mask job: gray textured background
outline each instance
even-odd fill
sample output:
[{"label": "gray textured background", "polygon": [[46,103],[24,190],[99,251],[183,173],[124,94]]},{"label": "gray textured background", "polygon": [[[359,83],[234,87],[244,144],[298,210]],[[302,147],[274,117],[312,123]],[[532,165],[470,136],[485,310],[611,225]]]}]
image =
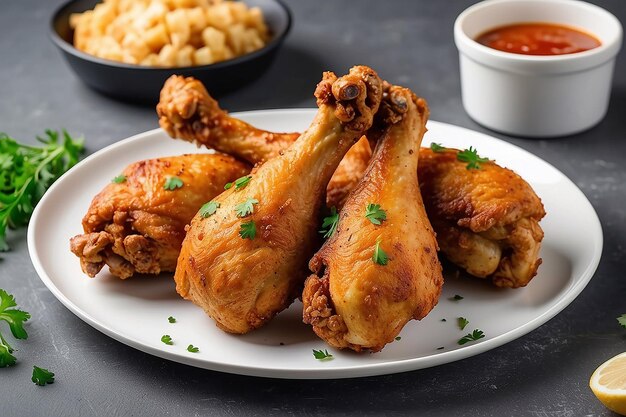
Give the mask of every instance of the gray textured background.
[{"label": "gray textured background", "polygon": [[[575,137],[547,140],[516,139],[488,132],[468,118],[461,105],[457,54],[452,37],[453,20],[472,0],[436,1],[406,1],[290,0],[296,24],[273,66],[255,83],[222,99],[221,104],[230,111],[313,106],[312,91],[323,69],[342,71],[359,62],[374,67],[385,79],[411,87],[430,102],[433,119],[483,131],[527,149],[556,166],[582,189],[598,212],[605,234],[605,249],[598,271],[584,292],[558,316],[524,337],[482,355],[434,368],[394,375],[347,380],[295,381],[252,378],[197,369],[153,357],[112,340],[81,321],[60,304],[39,280],[29,260],[24,229],[8,235],[13,251],[0,255],[0,287],[14,294],[22,307],[32,313],[28,342],[17,342],[19,365],[0,371],[0,416],[219,415],[365,415],[486,416],[589,416],[612,415],[595,399],[587,385],[592,371],[607,358],[626,350],[626,331],[618,326],[615,318],[626,311],[626,207],[626,57],[623,52],[618,58],[609,114],[599,126]],[[115,102],[88,89],[70,71],[47,37],[48,19],[60,0],[1,0],[0,5],[0,130],[27,142],[46,128],[64,127],[74,134],[86,136],[89,153],[136,133],[158,127],[154,109]],[[57,372],[57,383],[40,389],[29,381],[33,362]],[[595,0],[600,4],[626,23],[626,0]]]}]

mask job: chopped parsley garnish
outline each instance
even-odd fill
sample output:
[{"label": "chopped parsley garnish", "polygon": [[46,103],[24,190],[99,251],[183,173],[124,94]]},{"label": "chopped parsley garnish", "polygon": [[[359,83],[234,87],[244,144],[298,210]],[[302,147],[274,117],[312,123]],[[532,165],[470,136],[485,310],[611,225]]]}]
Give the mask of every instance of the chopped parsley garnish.
[{"label": "chopped parsley garnish", "polygon": [[168,322],[171,323],[176,323],[176,319],[173,316],[169,316],[168,318]]},{"label": "chopped parsley garnish", "polygon": [[365,217],[369,219],[372,223],[376,225],[380,225],[382,221],[386,220],[386,212],[382,209],[380,205],[371,203],[366,206],[366,212]]},{"label": "chopped parsley garnish", "polygon": [[126,182],[127,178],[125,175],[121,174],[119,175],[114,177],[111,181],[114,183],[118,184]]},{"label": "chopped parsley garnish", "polygon": [[457,153],[457,160],[468,163],[465,168],[469,170],[474,169],[479,169],[481,168],[480,164],[484,163],[489,161],[489,158],[484,158],[479,156],[476,149],[475,149],[470,146],[469,149],[466,149]]},{"label": "chopped parsley garnish", "polygon": [[617,318],[618,323],[623,327],[626,328],[626,314],[622,314],[621,316]]},{"label": "chopped parsley garnish", "polygon": [[33,368],[32,379],[31,377],[32,382],[39,386],[45,386],[46,384],[50,384],[54,383],[54,373],[46,369],[35,366]]},{"label": "chopped parsley garnish", "polygon": [[463,299],[465,298],[457,294],[455,295],[454,296],[449,298],[449,300],[454,301],[458,301]]},{"label": "chopped parsley garnish", "polygon": [[339,215],[335,207],[331,207],[331,214],[323,219],[322,228],[323,229],[318,232],[323,234],[323,238],[327,239],[333,235],[337,228],[338,223],[339,219]]},{"label": "chopped parsley garnish", "polygon": [[440,144],[432,142],[430,146],[430,148],[433,152],[437,153],[444,152],[447,148],[443,146]]},{"label": "chopped parsley garnish", "polygon": [[248,239],[252,240],[255,238],[256,234],[256,226],[255,222],[251,220],[247,222],[241,223],[240,228],[239,235],[244,239],[248,238]]},{"label": "chopped parsley garnish", "polygon": [[442,317],[441,322],[447,322],[447,319],[443,318]]},{"label": "chopped parsley garnish", "polygon": [[235,210],[237,214],[238,217],[244,217],[248,216],[252,214],[254,210],[254,205],[258,204],[259,203],[257,199],[248,198],[245,202],[236,205]]},{"label": "chopped parsley garnish", "polygon": [[440,347],[438,347],[437,350],[442,350],[445,348],[442,346]]},{"label": "chopped parsley garnish", "polygon": [[480,330],[476,329],[471,333],[469,333],[457,341],[459,345],[463,345],[469,342],[476,341],[480,339],[485,337],[483,332]]},{"label": "chopped parsley garnish", "polygon": [[374,262],[375,263],[381,265],[387,265],[388,261],[388,256],[380,246],[381,241],[382,240],[378,239],[375,246],[374,251],[372,258]]},{"label": "chopped parsley garnish", "polygon": [[460,330],[464,330],[464,329],[467,325],[469,322],[466,318],[462,317],[458,317],[457,321],[458,327],[459,325]]},{"label": "chopped parsley garnish", "polygon": [[333,359],[333,355],[329,353],[326,349],[324,350],[317,350],[313,349],[313,354],[316,360],[328,360]]},{"label": "chopped parsley garnish", "polygon": [[161,337],[161,341],[165,344],[168,345],[173,345],[173,343],[172,339],[170,335],[164,335]]},{"label": "chopped parsley garnish", "polygon": [[236,190],[242,189],[246,187],[252,178],[251,176],[244,176],[232,182],[227,183],[224,187],[225,191],[226,190],[230,189],[234,184]]},{"label": "chopped parsley garnish", "polygon": [[201,217],[206,218],[214,214],[220,206],[220,202],[211,201],[206,203],[200,208],[199,214],[200,212]]},{"label": "chopped parsley garnish", "polygon": [[194,346],[191,343],[189,346],[188,344],[187,351],[188,351],[192,353],[196,353],[199,352],[199,348]]},{"label": "chopped parsley garnish", "polygon": [[397,341],[400,341],[402,339],[400,338],[402,337],[399,336],[395,337],[396,342]]},{"label": "chopped parsley garnish", "polygon": [[[28,335],[23,326],[24,322],[28,320],[31,317],[29,313],[11,307],[17,307],[14,297],[2,289],[0,289],[0,321],[5,321],[9,326],[11,332],[16,339],[27,339]],[[15,351],[9,344],[2,334],[0,332],[0,367],[5,367],[14,365],[16,362],[16,358],[11,354]]]},{"label": "chopped parsley garnish", "polygon": [[64,129],[61,136],[57,131],[45,130],[46,137],[36,137],[42,145],[38,146],[25,145],[18,142],[4,133],[0,133],[0,251],[10,250],[5,240],[7,228],[14,229],[28,224],[34,208],[48,188],[63,174],[77,163],[84,148],[82,139],[73,139]]},{"label": "chopped parsley garnish", "polygon": [[164,189],[169,190],[174,190],[183,186],[183,181],[179,178],[175,176],[171,176],[166,179],[164,186]]}]

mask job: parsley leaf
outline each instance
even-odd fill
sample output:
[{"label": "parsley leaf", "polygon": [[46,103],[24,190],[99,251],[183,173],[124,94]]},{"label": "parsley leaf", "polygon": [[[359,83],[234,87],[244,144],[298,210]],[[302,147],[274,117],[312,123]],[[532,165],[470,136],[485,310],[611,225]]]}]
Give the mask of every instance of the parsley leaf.
[{"label": "parsley leaf", "polygon": [[621,316],[617,318],[618,323],[623,327],[626,328],[626,314],[622,314]]},{"label": "parsley leaf", "polygon": [[168,318],[168,322],[171,323],[176,323],[176,319],[173,316],[169,316]]},{"label": "parsley leaf", "polygon": [[200,208],[199,213],[201,217],[206,218],[214,214],[220,206],[220,202],[218,202],[211,201],[206,203]]},{"label": "parsley leaf", "polygon": [[164,186],[164,189],[172,191],[173,190],[183,187],[183,182],[179,177],[173,176],[171,176],[166,179]]},{"label": "parsley leaf", "polygon": [[381,265],[387,265],[388,261],[388,256],[380,246],[380,244],[381,240],[379,238],[376,242],[375,248],[374,249],[374,253],[372,257],[374,263]]},{"label": "parsley leaf", "polygon": [[224,187],[225,190],[231,189],[234,184],[236,190],[239,190],[245,188],[251,180],[253,178],[250,176],[245,176],[238,179],[233,182],[228,182]]},{"label": "parsley leaf", "polygon": [[457,322],[460,329],[460,330],[464,330],[464,329],[469,323],[469,322],[466,318],[462,317],[458,317]]},{"label": "parsley leaf", "polygon": [[463,299],[465,298],[457,294],[455,295],[454,296],[449,298],[449,300],[454,301],[458,301]]},{"label": "parsley leaf", "polygon": [[463,345],[469,342],[476,341],[480,339],[485,337],[483,332],[480,330],[476,329],[471,333],[469,333],[457,341],[459,345]]},{"label": "parsley leaf", "polygon": [[33,373],[31,378],[32,382],[39,386],[45,386],[46,384],[50,384],[54,383],[54,378],[55,374],[46,369],[35,366],[33,368]]},{"label": "parsley leaf", "polygon": [[366,212],[365,217],[369,219],[372,223],[376,225],[380,225],[382,221],[387,220],[386,213],[383,209],[382,210],[380,205],[371,203],[366,206]]},{"label": "parsley leaf", "polygon": [[322,228],[323,229],[318,232],[323,234],[323,238],[327,239],[333,235],[337,228],[339,219],[339,215],[335,207],[331,207],[331,214],[323,219]]},{"label": "parsley leaf", "polygon": [[322,351],[323,350],[317,350],[313,349],[313,354],[316,360],[328,360],[333,359],[333,355],[329,353],[326,349]]},{"label": "parsley leaf", "polygon": [[[8,323],[11,332],[16,339],[27,339],[28,335],[23,326],[24,322],[31,318],[29,313],[17,309],[11,308],[17,306],[14,297],[1,288],[0,290],[0,320]],[[12,354],[14,350],[0,332],[0,367],[5,367],[15,365],[16,359]]]},{"label": "parsley leaf", "polygon": [[111,182],[118,184],[126,182],[127,178],[125,175],[121,174],[117,176],[113,178],[112,178]]},{"label": "parsley leaf", "polygon": [[248,238],[248,239],[252,240],[255,238],[256,234],[256,226],[255,222],[251,220],[247,222],[241,223],[240,228],[239,235],[244,239]]},{"label": "parsley leaf", "polygon": [[444,152],[447,148],[443,146],[440,144],[432,142],[430,146],[430,148],[433,152],[438,153]]},{"label": "parsley leaf", "polygon": [[162,342],[167,345],[173,345],[173,343],[172,339],[170,335],[163,335],[161,338],[161,342]]},{"label": "parsley leaf", "polygon": [[476,149],[475,149],[470,146],[469,149],[466,149],[457,153],[457,160],[468,163],[465,168],[469,170],[474,169],[480,169],[480,164],[490,161],[488,158],[484,158],[479,156]]},{"label": "parsley leaf", "polygon": [[402,337],[399,336],[395,337],[396,342],[397,341],[400,341],[402,339],[400,338]]},{"label": "parsley leaf", "polygon": [[9,250],[6,240],[6,230],[27,225],[34,208],[48,188],[64,173],[77,163],[83,150],[83,144],[82,139],[73,139],[64,129],[61,136],[57,131],[45,130],[46,137],[36,137],[42,146],[32,146],[21,144],[4,133],[0,133],[0,251]]},{"label": "parsley leaf", "polygon": [[190,353],[195,353],[199,352],[199,348],[197,347],[195,347],[191,344],[187,347],[187,351],[192,352]]},{"label": "parsley leaf", "polygon": [[259,201],[255,199],[249,198],[244,202],[237,205],[236,204],[235,210],[237,214],[238,217],[244,217],[248,216],[252,214],[254,210],[254,205],[259,203]]}]

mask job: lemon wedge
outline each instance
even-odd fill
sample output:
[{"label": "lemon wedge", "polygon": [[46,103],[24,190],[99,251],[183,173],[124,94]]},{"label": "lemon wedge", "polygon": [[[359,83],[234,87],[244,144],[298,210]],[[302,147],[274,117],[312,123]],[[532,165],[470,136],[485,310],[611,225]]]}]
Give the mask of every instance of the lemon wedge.
[{"label": "lemon wedge", "polygon": [[610,359],[598,367],[591,377],[589,384],[591,389],[597,398],[609,409],[619,414],[626,416],[626,351]]}]

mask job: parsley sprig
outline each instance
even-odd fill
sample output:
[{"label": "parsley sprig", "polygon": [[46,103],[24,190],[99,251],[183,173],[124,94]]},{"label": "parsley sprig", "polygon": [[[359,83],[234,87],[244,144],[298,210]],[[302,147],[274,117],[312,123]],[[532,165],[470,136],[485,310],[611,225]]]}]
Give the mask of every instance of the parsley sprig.
[{"label": "parsley sprig", "polygon": [[331,210],[330,215],[323,219],[322,228],[319,233],[323,234],[323,238],[327,239],[333,235],[337,228],[339,219],[339,215],[335,207],[332,207]]},{"label": "parsley sprig", "polygon": [[119,175],[114,177],[111,181],[113,183],[120,184],[126,182],[127,178],[125,175],[121,174]]},{"label": "parsley sprig", "polygon": [[200,212],[201,217],[205,218],[209,217],[214,214],[220,206],[220,202],[210,201],[206,203],[200,208],[199,214]]},{"label": "parsley sprig", "polygon": [[[23,326],[24,322],[31,318],[30,313],[13,308],[17,306],[14,297],[1,288],[0,290],[0,320],[8,323],[11,332],[16,339],[27,339],[28,335]],[[16,362],[16,358],[11,354],[15,351],[0,332],[0,367],[5,367],[14,365]]]},{"label": "parsley sprig", "polygon": [[240,204],[236,205],[235,210],[238,217],[244,217],[248,216],[252,214],[254,210],[254,205],[258,204],[259,202],[257,199],[249,198],[247,200]]},{"label": "parsley sprig", "polygon": [[187,348],[187,352],[188,351],[192,353],[196,353],[199,352],[199,348],[194,346],[191,344],[189,344]]},{"label": "parsley sprig", "polygon": [[480,339],[485,337],[484,332],[478,329],[476,329],[471,333],[469,333],[457,341],[459,345],[463,345],[469,342],[476,341]]},{"label": "parsley sprig", "polygon": [[167,345],[173,345],[173,343],[172,339],[170,335],[163,335],[161,338],[161,342]]},{"label": "parsley sprig", "polygon": [[457,160],[468,163],[465,168],[469,170],[474,169],[480,169],[482,163],[488,162],[489,160],[488,158],[484,158],[479,156],[476,149],[471,146],[467,149],[457,152]]},{"label": "parsley sprig", "polygon": [[380,225],[382,221],[386,220],[387,218],[385,210],[381,209],[381,205],[371,203],[366,206],[366,212],[365,217],[371,221],[375,225]]},{"label": "parsley sprig", "polygon": [[444,152],[447,148],[443,146],[440,144],[432,142],[430,146],[430,148],[433,152],[438,153]]},{"label": "parsley sprig", "polygon": [[462,317],[458,317],[457,321],[458,327],[459,325],[460,330],[464,330],[465,328],[469,322],[466,318]]},{"label": "parsley sprig", "polygon": [[329,353],[326,349],[322,350],[317,350],[313,349],[313,354],[315,359],[322,361],[323,360],[328,360],[333,359],[333,355]]},{"label": "parsley sprig", "polygon": [[238,179],[233,182],[230,182],[226,184],[225,183],[224,190],[227,190],[233,187],[234,184],[236,190],[239,190],[245,188],[251,180],[253,178],[250,176],[245,176]]},{"label": "parsley sprig", "polygon": [[51,384],[54,383],[54,378],[55,374],[46,369],[35,366],[33,368],[32,379],[31,377],[32,382],[39,386],[43,386],[47,384]]},{"label": "parsley sprig", "polygon": [[183,182],[179,177],[175,176],[171,176],[166,179],[164,186],[164,189],[172,191],[178,188],[180,188],[184,186]]},{"label": "parsley sprig", "polygon": [[246,239],[247,238],[251,240],[253,240],[256,236],[256,226],[255,222],[251,220],[251,221],[241,223],[240,228],[239,234],[242,239]]},{"label": "parsley sprig", "polygon": [[0,133],[0,251],[5,251],[9,249],[6,240],[6,229],[19,227],[27,225],[34,208],[45,192],[60,176],[77,163],[84,148],[82,139],[73,139],[64,129],[61,136],[57,131],[45,130],[45,137],[36,137],[41,146],[32,146],[21,144],[4,133]]},{"label": "parsley sprig", "polygon": [[388,261],[388,256],[384,251],[382,248],[380,248],[381,239],[378,239],[376,242],[373,255],[372,258],[374,262],[375,263],[381,265],[387,265]]}]

